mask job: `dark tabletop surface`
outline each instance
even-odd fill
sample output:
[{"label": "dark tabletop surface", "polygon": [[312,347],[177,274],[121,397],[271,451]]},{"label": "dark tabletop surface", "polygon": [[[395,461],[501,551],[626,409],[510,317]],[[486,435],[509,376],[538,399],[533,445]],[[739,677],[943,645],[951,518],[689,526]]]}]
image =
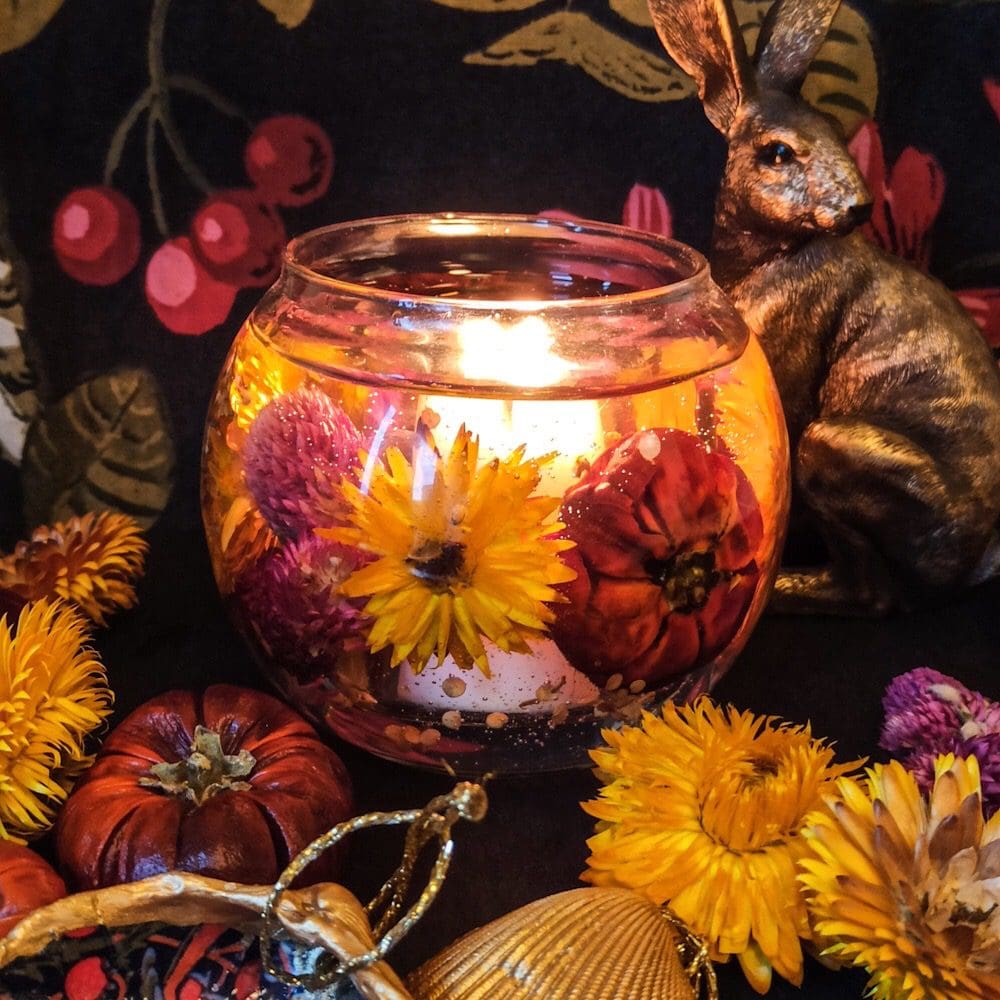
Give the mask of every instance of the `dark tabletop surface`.
[{"label": "dark tabletop surface", "polygon": [[[717,698],[754,711],[812,723],[815,734],[834,739],[843,758],[878,754],[881,692],[894,674],[928,664],[994,697],[1000,696],[1000,585],[998,581],[957,597],[944,607],[882,621],[764,617],[732,671],[715,691]],[[592,824],[577,803],[593,796],[597,786],[589,771],[491,782],[489,814],[483,824],[457,827],[455,860],[446,884],[428,917],[393,954],[393,965],[403,973],[466,931],[543,895],[578,886]],[[225,681],[264,687],[239,638],[228,623],[215,590],[201,533],[172,531],[170,538],[155,538],[137,609],[121,614],[97,639],[117,694],[117,718],[155,694],[171,688]],[[379,760],[349,746],[336,744],[353,776],[358,812],[416,807],[452,786],[448,776],[418,771]],[[366,900],[399,860],[400,838],[388,832],[355,837],[344,882]],[[769,996],[807,998],[861,997],[865,978],[857,973],[830,973],[809,959],[801,992],[777,978]],[[755,997],[734,963],[718,970],[723,998]]]}]

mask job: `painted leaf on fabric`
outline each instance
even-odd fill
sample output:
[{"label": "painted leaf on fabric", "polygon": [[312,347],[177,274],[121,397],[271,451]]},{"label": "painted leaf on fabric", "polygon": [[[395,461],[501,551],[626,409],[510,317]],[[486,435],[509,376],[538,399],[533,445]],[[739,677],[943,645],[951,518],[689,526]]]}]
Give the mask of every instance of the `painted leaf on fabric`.
[{"label": "painted leaf on fabric", "polygon": [[647,0],[610,0],[611,9],[621,17],[634,24],[645,27],[653,28],[653,22]]},{"label": "painted leaf on fabric", "polygon": [[[863,120],[873,118],[878,94],[878,74],[870,27],[864,17],[851,7],[842,4],[835,17],[826,40],[817,54],[802,89],[802,95],[810,104],[838,119],[848,135],[852,134]],[[734,5],[749,52],[754,53],[761,23],[771,5],[770,0],[734,0]]]},{"label": "painted leaf on fabric", "polygon": [[681,99],[694,93],[693,83],[667,60],[613,33],[582,13],[562,11],[534,21],[505,36],[484,50],[466,56],[465,63],[504,66],[532,66],[547,60],[559,61],[581,68],[597,81],[629,98],[650,102]]},{"label": "painted leaf on fabric", "polygon": [[298,27],[306,18],[311,11],[315,0],[258,0],[262,7],[272,13],[280,24],[289,29]]},{"label": "painted leaf on fabric", "polygon": [[94,510],[116,510],[130,515],[146,528],[152,524],[163,510],[171,493],[174,463],[174,448],[167,424],[165,405],[154,376],[140,369],[120,369],[91,379],[45,410],[29,431],[21,467],[26,519],[32,527]]},{"label": "painted leaf on fabric", "polygon": [[433,0],[438,4],[460,10],[485,13],[524,10],[537,5],[544,0]]},{"label": "painted leaf on fabric", "polygon": [[28,429],[40,409],[38,390],[39,378],[31,357],[22,290],[26,283],[26,268],[11,241],[6,225],[8,207],[4,195],[0,191],[0,459],[16,464],[20,462]]},{"label": "painted leaf on fabric", "polygon": [[62,5],[63,0],[0,0],[0,53],[11,51],[31,41],[46,25]]}]

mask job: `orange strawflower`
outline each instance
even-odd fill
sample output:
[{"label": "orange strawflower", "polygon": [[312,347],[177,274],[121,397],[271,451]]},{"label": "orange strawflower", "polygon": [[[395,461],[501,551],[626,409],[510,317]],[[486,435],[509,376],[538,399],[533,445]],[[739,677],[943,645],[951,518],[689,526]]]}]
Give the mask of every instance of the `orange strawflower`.
[{"label": "orange strawflower", "polygon": [[96,624],[105,626],[108,613],[118,609],[132,607],[136,602],[134,583],[141,576],[148,547],[136,522],[125,514],[102,512],[71,518],[67,521],[36,528],[29,539],[18,543],[13,553],[0,559],[0,588],[6,588],[26,600],[62,598],[75,605]]}]

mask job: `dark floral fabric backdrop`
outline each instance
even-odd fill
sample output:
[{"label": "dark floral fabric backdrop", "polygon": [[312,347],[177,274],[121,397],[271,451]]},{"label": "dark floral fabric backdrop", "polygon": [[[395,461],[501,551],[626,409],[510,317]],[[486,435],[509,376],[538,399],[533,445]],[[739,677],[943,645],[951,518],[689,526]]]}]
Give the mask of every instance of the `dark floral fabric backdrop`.
[{"label": "dark floral fabric backdrop", "polygon": [[[25,526],[95,507],[121,508],[149,524],[165,513],[168,523],[196,523],[198,443],[211,384],[238,324],[275,274],[286,237],[317,225],[360,216],[430,210],[552,211],[628,223],[668,233],[705,249],[724,149],[692,95],[692,83],[665,57],[642,0],[76,0],[0,0],[2,188],[6,204],[0,240],[0,454],[3,466],[2,541],[11,541]],[[997,143],[1000,138],[1000,8],[990,3],[863,2],[843,7],[804,90],[811,100],[842,120],[877,201],[869,236],[955,287],[994,344],[1000,339]],[[752,46],[768,0],[735,0],[747,40]]]},{"label": "dark floral fabric backdrop", "polygon": [[[693,95],[692,83],[665,57],[642,0],[0,0],[0,549],[8,549],[27,527],[93,508],[120,509],[159,529],[150,537],[154,548],[198,524],[198,462],[203,422],[213,383],[238,326],[275,275],[285,238],[323,224],[367,216],[435,210],[567,213],[663,231],[706,251],[725,148]],[[843,8],[805,86],[806,96],[841,121],[876,201],[867,236],[937,276],[957,292],[996,349],[1000,343],[1000,6],[987,0],[854,0]],[[113,943],[151,956],[136,967],[169,983],[166,995],[241,994],[233,957],[247,942],[218,934],[182,939],[165,932]],[[108,970],[80,944],[77,996],[98,996]],[[734,0],[751,46],[769,0]]]}]

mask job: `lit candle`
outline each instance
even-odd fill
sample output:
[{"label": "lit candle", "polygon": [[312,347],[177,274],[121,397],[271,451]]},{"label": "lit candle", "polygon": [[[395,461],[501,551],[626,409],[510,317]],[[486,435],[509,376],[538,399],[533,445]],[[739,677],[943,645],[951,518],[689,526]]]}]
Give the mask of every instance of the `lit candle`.
[{"label": "lit candle", "polygon": [[[581,457],[591,460],[604,449],[600,406],[595,400],[576,400],[479,398],[427,395],[422,404],[439,418],[433,432],[440,448],[451,442],[462,425],[479,438],[482,458],[505,457],[524,444],[527,458],[554,455],[542,469],[538,495],[560,496],[579,479],[577,463]],[[450,657],[415,674],[405,662],[401,667],[397,695],[405,701],[443,710],[492,712],[551,711],[557,703],[575,705],[593,701],[598,691],[585,676],[573,668],[551,638],[532,641],[532,653],[506,653],[487,643],[492,676],[488,679],[476,669],[461,670]],[[492,317],[465,321],[459,332],[462,374],[470,380],[510,384],[512,394],[556,384],[578,367],[575,363],[554,353],[552,332],[539,316],[526,316],[506,326]],[[542,687],[557,691],[554,701],[530,704]]]},{"label": "lit candle", "polygon": [[[604,437],[599,404],[592,400],[474,399],[445,396],[426,396],[425,404],[441,420],[434,434],[439,441],[451,441],[462,424],[480,439],[482,454],[504,457],[524,444],[527,459],[554,453],[554,458],[543,467],[539,493],[559,496],[578,480],[577,461],[581,456],[591,459],[602,450]],[[507,326],[490,317],[466,321],[459,332],[462,353],[460,365],[463,373],[468,379],[509,383],[514,397],[522,389],[539,388],[558,383],[578,365],[552,352],[553,335],[541,317],[527,316]]]}]

